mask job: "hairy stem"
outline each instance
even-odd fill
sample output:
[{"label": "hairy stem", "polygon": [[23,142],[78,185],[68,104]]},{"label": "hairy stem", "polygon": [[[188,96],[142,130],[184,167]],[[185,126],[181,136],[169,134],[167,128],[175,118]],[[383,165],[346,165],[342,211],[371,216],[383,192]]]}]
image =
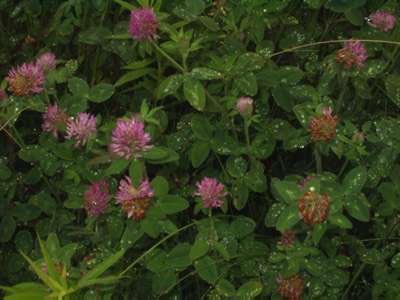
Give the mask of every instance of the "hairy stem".
[{"label": "hairy stem", "polygon": [[120,277],[127,273],[128,271],[138,263],[146,256],[150,253],[160,245],[169,239],[182,231],[183,231],[195,225],[195,223],[191,223],[189,224],[184,226],[178,229],[174,232],[166,236],[154,245],[141,255],[134,261],[123,271],[119,274]]},{"label": "hairy stem", "polygon": [[391,41],[387,40],[364,39],[340,39],[338,40],[332,40],[316,42],[301,45],[290,48],[274,53],[270,56],[270,58],[281,55],[281,54],[293,52],[300,49],[312,47],[320,45],[329,44],[342,43],[355,40],[368,43],[377,43],[393,45],[400,45],[400,42]]},{"label": "hairy stem", "polygon": [[185,69],[174,59],[169,55],[155,43],[152,40],[151,43],[157,51],[173,64],[175,67],[183,73],[185,73]]}]

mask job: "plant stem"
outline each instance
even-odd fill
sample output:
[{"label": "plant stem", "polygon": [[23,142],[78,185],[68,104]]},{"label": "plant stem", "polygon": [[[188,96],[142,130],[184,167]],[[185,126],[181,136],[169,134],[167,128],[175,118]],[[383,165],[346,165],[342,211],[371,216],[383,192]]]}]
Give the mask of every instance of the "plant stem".
[{"label": "plant stem", "polygon": [[[347,295],[350,291],[352,287],[358,278],[361,274],[365,267],[366,267],[367,263],[363,262],[360,266],[356,273],[347,287],[342,296],[342,300],[345,300]],[[375,244],[374,249],[378,248],[380,242],[384,242],[388,239],[389,239],[391,235],[394,231],[396,227],[400,224],[400,221],[399,221],[394,224],[393,225],[386,235],[383,239],[379,239],[379,241]]]},{"label": "plant stem", "polygon": [[355,282],[358,278],[364,269],[366,265],[365,261],[364,263],[361,264],[361,265],[352,279],[350,283],[347,287],[342,296],[342,300],[345,300],[347,295],[354,284]]},{"label": "plant stem", "polygon": [[249,131],[250,123],[248,119],[246,117],[244,120],[244,130],[246,142],[247,148],[248,153],[250,150],[250,140]]},{"label": "plant stem", "polygon": [[155,43],[153,41],[149,42],[154,46],[156,50],[166,58],[179,70],[183,73],[185,73],[185,69],[174,59],[163,50]]},{"label": "plant stem", "polygon": [[316,170],[317,174],[323,173],[322,172],[322,160],[321,155],[318,148],[318,145],[315,145],[314,150],[315,159],[316,163]]},{"label": "plant stem", "polygon": [[355,40],[368,43],[378,43],[394,45],[400,45],[400,42],[399,42],[384,40],[364,39],[341,39],[337,40],[332,40],[316,42],[301,45],[290,48],[274,53],[270,56],[270,58],[281,55],[282,54],[292,52],[301,49],[315,46],[327,44],[342,43]]},{"label": "plant stem", "polygon": [[339,172],[338,177],[339,178],[341,177],[347,166],[349,162],[349,161],[346,157],[346,159]]},{"label": "plant stem", "polygon": [[341,91],[337,101],[337,106],[336,110],[338,114],[341,110],[343,102],[344,95],[345,93],[348,80],[348,76],[347,76],[343,75],[345,76],[340,76],[341,86]]},{"label": "plant stem", "polygon": [[163,243],[172,237],[180,232],[185,230],[195,225],[195,223],[191,223],[189,224],[184,226],[178,229],[174,232],[166,236],[158,242],[155,244],[140,256],[133,262],[123,271],[119,274],[120,277],[124,275],[127,272],[134,266],[139,262],[146,256],[150,253],[156,248]]}]

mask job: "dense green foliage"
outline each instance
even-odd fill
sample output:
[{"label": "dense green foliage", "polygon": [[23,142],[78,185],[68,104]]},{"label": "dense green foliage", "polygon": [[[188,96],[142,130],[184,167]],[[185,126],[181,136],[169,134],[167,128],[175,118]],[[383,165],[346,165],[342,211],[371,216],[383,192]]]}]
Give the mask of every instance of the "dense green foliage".
[{"label": "dense green foliage", "polygon": [[[400,4],[398,0],[139,0],[135,1],[109,0],[0,0],[0,88],[9,94],[0,104],[0,291],[6,300],[81,299],[284,299],[285,284],[299,290],[300,296],[286,299],[400,299],[400,156],[400,60],[400,25],[385,33],[371,26],[366,19],[373,12],[383,10],[398,15]],[[88,111],[97,117],[97,133],[83,146],[75,147],[74,141],[42,131],[42,114],[50,103],[57,103],[70,117]],[[46,74],[44,91],[34,95],[14,96],[6,79],[10,69],[50,51],[57,56],[57,67]],[[140,157],[127,159],[111,156],[108,148],[117,120],[134,116],[142,120],[154,146]],[[127,175],[136,183],[147,177],[155,194],[142,220],[129,219],[115,199],[120,181]],[[128,30],[131,9],[153,7],[159,22],[156,39],[134,40]],[[108,183],[111,196],[106,212],[96,217],[89,216],[84,208],[85,192],[92,183],[102,179]],[[219,179],[228,194],[220,208],[205,209],[200,197],[195,196],[196,183],[206,176]],[[350,38],[364,42],[368,57],[362,66],[345,67],[338,52]],[[315,139],[316,129],[326,116],[334,129],[329,138]],[[238,113],[237,100],[244,96],[254,98],[254,111],[246,115]],[[302,207],[308,199],[315,200],[314,207]],[[304,215],[309,209],[316,209],[316,215]]]}]

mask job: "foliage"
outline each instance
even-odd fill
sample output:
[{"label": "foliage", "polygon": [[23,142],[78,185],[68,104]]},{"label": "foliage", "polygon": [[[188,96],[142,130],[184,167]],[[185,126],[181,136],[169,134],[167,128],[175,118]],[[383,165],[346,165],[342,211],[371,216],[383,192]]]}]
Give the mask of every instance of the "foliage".
[{"label": "foliage", "polygon": [[[1,89],[7,92],[6,98],[0,100],[0,232],[0,287],[6,300],[41,299],[285,299],[396,299],[400,293],[399,198],[400,193],[399,134],[400,79],[399,68],[400,25],[383,32],[368,16],[373,12],[384,11],[396,16],[400,8],[398,0],[240,0],[236,1],[212,0],[114,0],[22,1],[0,0],[0,67]],[[34,61],[48,51],[57,56],[57,67],[45,72],[43,91],[23,96],[14,95],[8,72],[12,67]],[[139,17],[139,24],[151,21],[156,31],[137,40],[129,34],[131,10],[136,11],[142,7],[154,9],[157,24],[149,11]],[[84,111],[96,117],[96,130],[85,135],[84,125],[75,125],[84,136],[79,144],[67,132]],[[55,128],[56,136],[42,125],[52,103],[65,115],[58,116]],[[135,119],[135,133],[115,136],[115,128]],[[356,57],[354,41],[361,42],[368,57]],[[128,146],[125,157],[109,145],[117,142]],[[93,213],[87,207],[97,205],[101,196],[103,206]],[[129,187],[120,187],[127,176],[132,181]]]}]

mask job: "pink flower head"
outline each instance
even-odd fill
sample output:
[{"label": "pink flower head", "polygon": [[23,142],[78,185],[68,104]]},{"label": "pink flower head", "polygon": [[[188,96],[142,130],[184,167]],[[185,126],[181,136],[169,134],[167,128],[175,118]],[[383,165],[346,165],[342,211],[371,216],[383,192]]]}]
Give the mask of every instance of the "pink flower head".
[{"label": "pink flower head", "polygon": [[345,68],[349,69],[354,65],[355,65],[359,68],[363,66],[368,57],[367,51],[364,45],[361,41],[353,40],[351,41],[347,41],[345,44],[344,48],[340,49],[337,53],[336,56],[336,60],[338,63],[342,63],[345,67]]},{"label": "pink flower head", "polygon": [[152,40],[156,38],[156,32],[158,28],[159,24],[156,16],[152,8],[142,8],[136,9],[131,11],[131,15],[129,27],[129,32],[135,40]]},{"label": "pink flower head", "polygon": [[8,82],[10,87],[9,88],[15,96],[28,96],[39,93],[43,91],[43,87],[45,80],[44,74],[42,69],[33,63],[25,63],[10,70],[6,79]]},{"label": "pink flower head", "polygon": [[56,68],[56,58],[54,54],[50,52],[47,52],[43,54],[36,60],[36,65],[42,69],[45,73]]},{"label": "pink flower head", "polygon": [[385,11],[377,11],[373,13],[367,18],[369,26],[376,28],[381,31],[386,32],[390,31],[391,30],[395,27],[396,23],[396,17],[390,13]]},{"label": "pink flower head", "polygon": [[66,124],[68,123],[69,119],[68,115],[62,110],[59,108],[57,104],[53,104],[55,105],[48,105],[47,109],[46,110],[42,115],[43,118],[42,129],[45,132],[49,132],[53,133],[54,137],[58,137],[58,131],[61,129],[65,129]]},{"label": "pink flower head", "polygon": [[6,99],[7,99],[7,95],[4,90],[0,89],[0,101],[2,101]]},{"label": "pink flower head", "polygon": [[86,210],[88,215],[91,216],[96,217],[102,214],[106,211],[108,203],[110,197],[109,192],[109,188],[108,184],[105,180],[101,180],[96,182],[89,186],[84,195],[84,206]]},{"label": "pink flower head", "polygon": [[128,120],[118,120],[116,127],[113,131],[112,134],[110,149],[111,153],[129,160],[132,156],[133,157],[137,158],[141,156],[141,152],[146,151],[152,147],[152,145],[149,145],[151,139],[149,134],[144,131],[144,123],[135,118],[132,118]]},{"label": "pink flower head", "polygon": [[253,111],[253,99],[249,97],[240,97],[237,101],[236,107],[241,116],[246,117],[252,116],[251,115]]},{"label": "pink flower head", "polygon": [[199,196],[202,198],[204,207],[207,208],[212,208],[221,207],[224,201],[224,197],[228,194],[224,190],[224,185],[218,182],[216,179],[212,178],[204,177],[201,181],[196,183],[197,190],[194,194],[195,196]]},{"label": "pink flower head", "polygon": [[151,187],[148,180],[143,180],[138,187],[134,187],[130,178],[127,176],[120,181],[119,187],[116,196],[117,203],[121,204],[123,211],[127,214],[128,218],[131,218],[135,220],[140,220],[144,218],[147,210],[150,205],[150,202],[154,195],[154,192]]},{"label": "pink flower head", "polygon": [[96,133],[96,117],[88,113],[78,113],[76,119],[70,119],[67,124],[67,132],[66,139],[75,139],[75,147],[86,144],[86,143],[90,137]]}]

